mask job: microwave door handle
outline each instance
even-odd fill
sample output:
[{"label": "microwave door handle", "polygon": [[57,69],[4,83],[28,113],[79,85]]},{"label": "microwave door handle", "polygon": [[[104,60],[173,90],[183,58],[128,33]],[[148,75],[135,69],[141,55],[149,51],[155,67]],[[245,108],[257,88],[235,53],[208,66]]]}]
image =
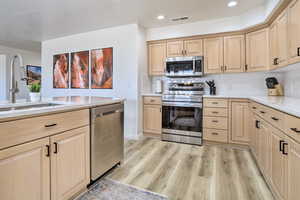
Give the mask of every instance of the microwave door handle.
[{"label": "microwave door handle", "polygon": [[195,73],[195,68],[196,62],[195,58],[193,58],[193,73]]}]

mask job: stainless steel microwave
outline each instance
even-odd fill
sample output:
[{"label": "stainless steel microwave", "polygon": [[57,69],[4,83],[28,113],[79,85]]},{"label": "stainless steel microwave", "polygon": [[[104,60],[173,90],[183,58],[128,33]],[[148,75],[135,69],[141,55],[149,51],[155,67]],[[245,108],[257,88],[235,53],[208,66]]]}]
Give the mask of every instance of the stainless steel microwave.
[{"label": "stainless steel microwave", "polygon": [[203,56],[195,56],[191,57],[181,57],[167,58],[166,63],[166,67],[165,76],[170,77],[176,77],[199,76],[203,76],[203,67],[204,65],[203,60]]}]

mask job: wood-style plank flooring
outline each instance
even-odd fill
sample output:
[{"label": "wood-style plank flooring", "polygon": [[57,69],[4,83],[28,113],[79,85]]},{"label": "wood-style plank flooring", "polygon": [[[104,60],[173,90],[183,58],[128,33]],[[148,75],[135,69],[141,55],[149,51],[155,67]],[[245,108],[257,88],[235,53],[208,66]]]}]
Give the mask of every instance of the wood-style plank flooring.
[{"label": "wood-style plank flooring", "polygon": [[173,143],[163,142],[157,139],[145,138],[138,141],[127,141],[125,147],[125,160],[121,167],[115,169],[108,177],[114,180],[158,193],[168,196],[170,200],[273,200],[273,196],[265,182],[256,165],[249,151],[250,150],[221,145],[205,145],[201,147],[197,146]]}]

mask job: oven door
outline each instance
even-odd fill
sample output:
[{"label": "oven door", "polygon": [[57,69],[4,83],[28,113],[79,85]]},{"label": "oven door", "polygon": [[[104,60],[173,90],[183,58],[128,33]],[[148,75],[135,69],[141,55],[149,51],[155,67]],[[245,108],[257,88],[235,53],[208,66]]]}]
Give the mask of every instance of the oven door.
[{"label": "oven door", "polygon": [[163,132],[165,133],[181,135],[198,137],[202,137],[202,103],[183,103],[175,102],[177,103],[169,102],[164,102],[162,108],[162,124]]}]

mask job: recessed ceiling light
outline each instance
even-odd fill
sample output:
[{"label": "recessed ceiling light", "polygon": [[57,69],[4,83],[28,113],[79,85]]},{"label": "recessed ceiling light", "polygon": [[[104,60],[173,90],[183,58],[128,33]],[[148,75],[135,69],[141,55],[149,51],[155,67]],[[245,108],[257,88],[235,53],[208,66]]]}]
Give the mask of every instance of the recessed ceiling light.
[{"label": "recessed ceiling light", "polygon": [[166,18],[165,17],[164,15],[161,15],[157,16],[157,18],[158,20],[162,20]]},{"label": "recessed ceiling light", "polygon": [[231,1],[226,5],[229,7],[234,7],[239,3],[236,1]]}]

